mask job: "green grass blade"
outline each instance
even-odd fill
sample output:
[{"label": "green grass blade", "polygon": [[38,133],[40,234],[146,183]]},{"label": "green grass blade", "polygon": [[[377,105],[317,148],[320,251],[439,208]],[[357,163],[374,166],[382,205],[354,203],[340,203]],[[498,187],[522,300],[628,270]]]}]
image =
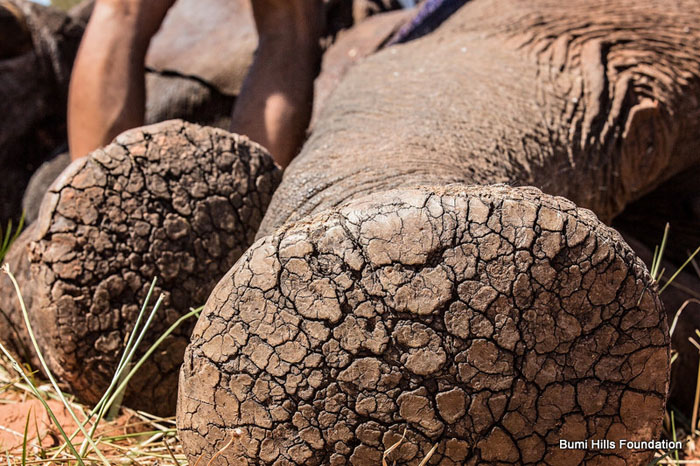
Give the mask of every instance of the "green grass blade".
[{"label": "green grass blade", "polygon": [[[123,364],[120,364],[112,380],[117,380],[117,386],[121,386],[121,383],[126,376],[126,368],[130,367],[130,363],[136,350],[149,327],[165,296],[161,295],[155,305],[135,342],[134,343],[130,335],[129,341],[132,343],[125,353],[126,357],[122,357]],[[120,407],[121,401],[124,395],[124,391],[117,390],[115,394],[117,398],[111,397],[111,391],[105,392],[105,396],[109,396],[108,400],[113,400],[111,403],[107,401],[101,405],[95,421],[91,430],[91,435],[93,435],[99,423],[105,415],[105,412],[109,410],[108,417],[116,416]],[[141,311],[145,311],[148,303],[144,303]],[[137,328],[132,332],[132,336],[136,334]],[[137,320],[137,325],[142,315],[142,313]],[[154,280],[151,291],[155,285],[155,280]],[[147,298],[150,299],[150,291]]]},{"label": "green grass blade", "polygon": [[[116,375],[119,380],[119,386],[123,381],[128,373],[125,369],[130,368],[132,359],[137,349],[144,337],[151,324],[152,320],[155,316],[161,305],[165,297],[164,295],[160,295],[152,311],[138,336],[125,361],[125,365],[122,366]],[[124,395],[124,391],[117,391],[116,393],[117,397],[113,403],[106,403],[104,408],[110,410],[109,417],[113,416],[115,408],[118,412],[118,410]]]},{"label": "green grass blade", "polygon": [[[149,303],[157,282],[157,278],[154,278],[152,282],[133,328],[128,340],[121,359],[116,371],[113,380],[119,378],[117,377],[125,365],[129,363],[129,359],[131,350],[134,345],[134,338],[139,332],[140,325]],[[145,327],[148,328],[148,322]],[[136,346],[138,346],[137,342]]]},{"label": "green grass blade", "polygon": [[660,290],[659,293],[660,294],[667,288],[684,269],[688,264],[692,262],[695,257],[700,251],[700,247],[698,247],[693,253],[683,264],[671,277]]},{"label": "green grass blade", "polygon": [[11,218],[8,222],[8,225],[2,237],[2,245],[0,246],[0,250],[4,252],[7,250],[9,241],[10,241],[10,237],[12,230],[12,222]]},{"label": "green grass blade", "polygon": [[663,256],[665,251],[666,246],[670,229],[670,224],[666,223],[662,240],[661,247],[660,245],[657,261],[656,260],[654,271],[652,272],[652,276],[656,281],[658,278],[658,273],[663,260]]},{"label": "green grass blade", "polygon": [[650,466],[655,466],[665,459],[670,455],[670,451],[663,453],[663,456],[661,456],[657,458],[648,465]]},{"label": "green grass blade", "polygon": [[23,210],[21,217],[14,235],[13,236],[11,241],[10,244],[16,240],[18,238],[22,231],[24,227],[25,221],[25,213]]},{"label": "green grass blade", "polygon": [[[161,303],[157,302],[142,329],[139,333],[141,322],[146,311],[157,282],[156,278],[152,282],[146,297],[139,313],[135,324],[129,337],[121,358],[110,384],[98,403],[87,418],[91,419],[96,411],[97,415],[96,419],[91,429],[90,433],[91,437],[95,432],[106,411],[109,410],[107,417],[109,418],[116,414],[106,402],[112,394],[114,389],[123,379],[125,368],[128,368],[134,353],[150,324]],[[121,399],[115,405],[120,404]],[[81,448],[81,453],[85,453]],[[137,333],[140,336],[136,337]]]},{"label": "green grass blade", "polygon": [[[98,419],[91,429],[90,434],[92,437],[104,413],[105,404],[113,390],[120,380],[120,375],[123,370],[123,366],[127,363],[128,355],[133,344],[133,339],[137,333],[157,282],[155,278],[152,282],[144,302],[142,306],[131,334],[129,337],[116,371],[107,389],[93,409],[89,413],[86,418],[80,426],[85,427],[92,418],[97,415]],[[52,459],[56,459],[62,452],[65,446],[64,444],[53,456]],[[70,439],[73,440],[80,432],[79,427],[71,434]],[[86,452],[80,451],[84,454]]]},{"label": "green grass blade", "polygon": [[25,213],[23,212],[17,227],[13,235],[13,228],[11,218],[8,222],[7,230],[3,233],[2,228],[0,228],[0,240],[2,243],[0,246],[0,262],[1,264],[4,260],[10,247],[19,236],[23,230],[25,219]]},{"label": "green grass blade", "polygon": [[31,414],[31,406],[28,412],[24,430],[21,462],[22,466],[26,466],[27,452],[28,431]]},{"label": "green grass blade", "polygon": [[[108,403],[113,393],[114,387],[123,381],[124,369],[131,359],[135,350],[149,326],[152,319],[160,305],[157,302],[140,334],[138,331],[142,318],[146,311],[157,280],[154,279],[141,309],[136,323],[128,340],[117,370],[114,375],[110,385],[97,404],[88,415],[86,419],[82,424],[82,428],[96,415],[98,420],[93,425],[90,435],[94,434],[96,428],[103,416],[107,408],[115,403]],[[53,454],[52,459],[57,458],[66,446],[64,445]],[[71,441],[81,431],[77,430],[70,436]],[[134,346],[133,339],[138,333],[140,337]]]},{"label": "green grass blade", "polygon": [[124,390],[131,379],[146,361],[151,356],[167,337],[171,334],[184,322],[190,318],[200,313],[203,307],[199,307],[201,308],[193,309],[188,313],[182,316],[166,330],[141,358],[135,366],[131,370],[117,389],[115,393],[106,404],[111,405],[115,401],[117,394]]},{"label": "green grass blade", "polygon": [[[141,358],[138,362],[123,379],[114,393],[108,400],[104,402],[103,406],[111,406],[117,401],[119,394],[123,392],[131,379],[145,362],[151,356],[167,337],[188,319],[194,316],[198,316],[204,306],[195,309],[191,309],[189,313],[182,316],[166,330]],[[64,448],[62,446],[51,458],[56,458]],[[153,316],[160,305],[157,302],[152,314]],[[87,417],[92,417],[97,410],[96,407]],[[76,432],[71,437],[71,439],[78,433]],[[161,302],[162,296],[159,299]]]},{"label": "green grass blade", "polygon": [[43,439],[41,435],[36,415],[34,417],[35,430],[37,439],[37,443],[39,447],[40,451],[40,458],[46,458],[46,451],[43,446]]},{"label": "green grass blade", "polygon": [[654,279],[654,272],[657,266],[657,264],[659,260],[659,247],[657,244],[654,249],[654,251],[652,259],[652,263],[650,269],[650,274]]},{"label": "green grass blade", "polygon": [[[675,420],[674,413],[675,412],[671,411],[671,420],[673,437],[673,441],[675,442],[677,441],[677,437],[675,425]],[[674,448],[674,455],[676,463],[677,464],[678,464],[679,460],[678,450]]]}]

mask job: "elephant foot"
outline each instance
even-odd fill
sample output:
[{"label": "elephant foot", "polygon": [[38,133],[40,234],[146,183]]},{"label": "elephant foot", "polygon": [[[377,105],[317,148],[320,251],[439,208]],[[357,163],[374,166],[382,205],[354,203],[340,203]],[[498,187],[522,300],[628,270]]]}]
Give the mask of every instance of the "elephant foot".
[{"label": "elephant foot", "polygon": [[[34,368],[40,368],[40,363],[33,348],[21,309],[19,299],[13,283],[7,274],[0,271],[0,342],[18,359]],[[21,294],[27,309],[31,308],[34,294],[34,282],[31,278],[28,248],[35,231],[35,225],[29,225],[14,242],[4,261],[9,267],[21,287]]]},{"label": "elephant foot", "polygon": [[[252,242],[281,174],[265,150],[247,139],[215,128],[202,127],[175,120],[122,133],[113,143],[70,165],[56,180],[45,197],[29,240],[16,255],[27,254],[31,267],[31,321],[50,368],[85,402],[97,402],[110,382],[153,278],[159,279],[151,306],[161,292],[166,296],[135,360],[169,327],[192,307],[203,304],[211,290]],[[166,340],[130,383],[123,403],[131,407],[167,416],[175,412],[177,373],[194,323],[187,322]]]},{"label": "elephant foot", "polygon": [[406,435],[405,440],[386,458],[389,463],[418,465],[436,444],[430,464],[638,464],[650,458],[653,450],[612,449],[560,450],[560,440],[651,440],[660,433],[669,378],[669,335],[663,310],[648,272],[616,232],[565,199],[548,196],[535,189],[516,189],[503,186],[470,187],[454,186],[395,190],[374,195],[282,228],[255,243],[215,288],[194,330],[180,376],[178,418],[181,440],[190,459],[208,461],[227,444],[238,428],[237,441],[215,458],[212,464],[339,465],[378,465],[384,452]]}]

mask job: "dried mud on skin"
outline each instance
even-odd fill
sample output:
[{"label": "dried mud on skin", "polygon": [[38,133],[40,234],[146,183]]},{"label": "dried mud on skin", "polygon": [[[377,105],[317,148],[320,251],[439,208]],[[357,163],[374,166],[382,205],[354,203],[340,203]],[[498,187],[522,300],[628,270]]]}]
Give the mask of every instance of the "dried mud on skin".
[{"label": "dried mud on skin", "polygon": [[[0,271],[0,342],[16,357],[24,363],[29,363],[32,368],[40,368],[41,364],[33,348],[20,307],[19,298],[16,293],[14,285],[6,273]],[[27,248],[33,237],[36,229],[35,224],[28,226],[13,244],[3,263],[8,265],[20,286],[23,300],[27,309],[31,309],[34,295],[34,286],[30,272],[31,265],[28,257]]]},{"label": "dried mud on skin", "polygon": [[[13,255],[30,254],[32,296],[31,319],[51,369],[84,401],[95,402],[112,379],[125,342],[154,277],[160,278],[151,305],[162,291],[166,298],[143,342],[141,354],[181,315],[204,302],[215,285],[253,241],[255,233],[281,175],[266,151],[244,137],[175,120],[129,131],[119,136],[114,143],[71,165],[55,182],[43,202],[32,240],[25,249]],[[169,337],[130,384],[124,401],[128,406],[163,415],[175,412],[177,375],[193,324],[190,320]],[[20,310],[14,309],[15,321]]]},{"label": "dried mud on skin", "polygon": [[439,446],[430,464],[578,464],[633,465],[649,460],[651,452],[558,450],[559,439],[580,440],[594,438],[647,440],[659,435],[668,383],[669,337],[663,310],[647,270],[617,233],[569,201],[545,195],[533,188],[453,186],[445,188],[402,189],[375,195],[286,226],[256,242],[215,288],[193,333],[181,373],[178,413],[180,435],[190,459],[207,461],[228,442],[235,428],[243,429],[240,442],[216,458],[212,464],[339,465],[378,465],[386,449],[397,442],[407,427],[406,441],[387,459],[417,466],[436,442]]}]

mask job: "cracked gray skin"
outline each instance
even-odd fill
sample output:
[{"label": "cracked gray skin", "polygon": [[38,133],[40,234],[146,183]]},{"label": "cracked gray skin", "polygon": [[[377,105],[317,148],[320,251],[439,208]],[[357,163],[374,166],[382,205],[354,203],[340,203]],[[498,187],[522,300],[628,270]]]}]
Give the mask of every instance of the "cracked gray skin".
[{"label": "cracked gray skin", "polygon": [[[258,233],[259,239],[225,276],[210,297],[186,353],[180,382],[178,424],[190,460],[211,459],[238,427],[243,433],[236,445],[217,457],[215,464],[376,464],[407,428],[407,440],[389,459],[416,465],[436,442],[432,464],[515,464],[541,463],[638,464],[647,460],[650,452],[562,452],[556,448],[559,438],[647,439],[659,435],[668,383],[668,331],[661,303],[645,268],[619,236],[588,211],[554,195],[563,194],[605,219],[696,161],[698,74],[696,45],[677,46],[698,16],[697,4],[648,2],[575,3],[562,7],[546,1],[513,4],[507,1],[473,0],[430,37],[384,51],[357,65],[330,97],[303,152],[289,168]],[[188,164],[168,159],[180,151],[202,160],[200,180],[227,173],[214,163],[217,151],[201,153],[214,131],[225,143],[242,139],[209,129],[194,129],[196,143],[181,139],[181,122],[135,131],[64,175],[44,205],[39,223],[28,232],[12,258],[35,290],[32,317],[53,368],[85,399],[94,400],[113,366],[137,301],[155,271],[165,274],[170,286],[162,327],[206,294],[231,262],[210,260],[216,255],[203,245],[212,235],[199,231],[183,246],[181,222],[167,222],[189,205],[209,205],[196,194],[183,203],[162,194],[199,186],[174,174]],[[174,376],[187,333],[185,329],[152,362],[126,399],[155,411],[172,409]],[[245,221],[219,231],[242,253],[258,227]],[[124,170],[143,161],[154,179],[129,192]],[[242,180],[228,180],[211,188],[229,193]],[[489,185],[494,182],[538,186],[544,191]],[[122,201],[136,210],[126,217],[116,205]],[[254,202],[253,210],[263,212],[266,204]],[[601,29],[611,41],[598,41]],[[150,266],[137,262],[150,255]],[[666,76],[679,77],[670,87]]]},{"label": "cracked gray skin", "polygon": [[647,464],[653,451],[560,451],[558,439],[651,439],[660,434],[669,380],[669,336],[664,309],[646,269],[617,232],[604,225],[635,200],[698,162],[700,75],[696,28],[700,10],[695,2],[576,2],[473,0],[426,38],[377,53],[354,67],[329,98],[304,149],[287,170],[258,233],[258,240],[215,288],[194,331],[179,378],[178,429],[190,461],[210,461],[240,428],[239,440],[213,460],[214,465],[380,464],[383,453],[407,431],[407,439],[387,460],[417,466],[433,445],[439,445],[429,464]]},{"label": "cracked gray skin", "polygon": [[435,443],[439,444],[432,464],[578,464],[638,464],[649,458],[649,452],[566,452],[557,448],[560,438],[648,439],[659,434],[668,380],[668,331],[660,302],[644,266],[614,230],[604,227],[590,211],[577,208],[568,200],[546,196],[534,188],[449,186],[387,191],[286,226],[256,242],[214,290],[193,333],[181,374],[177,426],[190,459],[208,458],[228,441],[233,426],[244,429],[238,448],[218,457],[214,464],[380,464],[383,451],[396,442],[407,427],[407,442],[388,458],[403,464],[418,464]]},{"label": "cracked gray skin", "polygon": [[[23,285],[32,324],[50,369],[83,400],[95,404],[109,385],[153,278],[159,277],[151,307],[161,292],[166,297],[135,358],[139,358],[162,333],[191,307],[204,302],[217,281],[253,242],[257,228],[282,174],[265,149],[244,137],[175,120],[124,132],[113,143],[70,165],[53,184],[42,203],[38,221],[23,233],[7,259]],[[177,329],[130,382],[124,401],[125,405],[162,415],[171,415],[175,409],[177,374],[194,321],[190,320]],[[12,330],[25,328],[8,277],[2,275],[0,305],[7,317],[0,319],[0,333],[19,355],[28,353],[22,349],[29,346],[26,334]]]}]

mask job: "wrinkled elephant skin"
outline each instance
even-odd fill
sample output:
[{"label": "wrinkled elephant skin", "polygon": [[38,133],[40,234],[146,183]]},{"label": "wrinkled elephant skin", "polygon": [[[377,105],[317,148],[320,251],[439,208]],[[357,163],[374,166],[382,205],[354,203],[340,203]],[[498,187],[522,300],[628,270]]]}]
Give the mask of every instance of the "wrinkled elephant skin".
[{"label": "wrinkled elephant skin", "polygon": [[[564,4],[548,1],[472,0],[424,39],[386,49],[354,66],[327,101],[301,154],[288,168],[268,210],[255,243],[214,290],[195,329],[180,376],[178,424],[187,455],[217,464],[377,464],[406,428],[406,442],[387,459],[417,466],[435,443],[439,446],[430,462],[437,464],[647,464],[653,451],[559,450],[559,439],[649,440],[660,435],[669,380],[669,337],[666,316],[650,274],[618,233],[606,226],[624,207],[700,161],[700,35],[695,27],[700,11],[696,2],[575,1]],[[216,454],[240,428],[239,448]]]}]

